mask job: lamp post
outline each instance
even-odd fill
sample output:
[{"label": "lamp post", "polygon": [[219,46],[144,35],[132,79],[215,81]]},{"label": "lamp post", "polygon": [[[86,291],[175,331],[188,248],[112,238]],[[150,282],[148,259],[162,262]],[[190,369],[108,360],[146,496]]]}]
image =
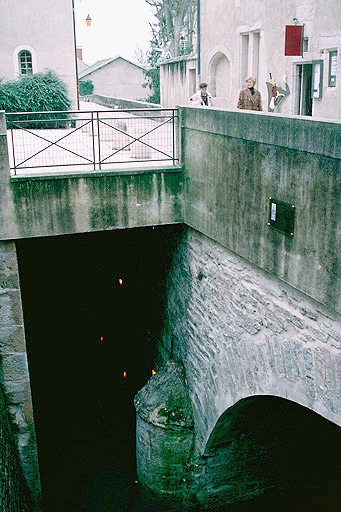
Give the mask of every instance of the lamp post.
[{"label": "lamp post", "polygon": [[75,0],[72,0],[72,7],[73,23],[74,43],[75,63],[76,80],[77,98],[77,109],[80,110],[79,96],[79,92],[78,73],[78,66],[77,57],[76,38],[75,20],[74,1]]}]

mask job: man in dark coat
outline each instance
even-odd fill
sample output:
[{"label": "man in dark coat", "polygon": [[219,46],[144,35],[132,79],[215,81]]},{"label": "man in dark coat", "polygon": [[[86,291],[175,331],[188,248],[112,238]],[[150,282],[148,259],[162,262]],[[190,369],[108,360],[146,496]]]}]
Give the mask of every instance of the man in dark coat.
[{"label": "man in dark coat", "polygon": [[260,92],[254,88],[256,82],[256,78],[252,77],[248,77],[245,81],[246,85],[246,88],[241,90],[239,96],[237,107],[239,109],[244,109],[251,110],[262,111],[261,96]]}]

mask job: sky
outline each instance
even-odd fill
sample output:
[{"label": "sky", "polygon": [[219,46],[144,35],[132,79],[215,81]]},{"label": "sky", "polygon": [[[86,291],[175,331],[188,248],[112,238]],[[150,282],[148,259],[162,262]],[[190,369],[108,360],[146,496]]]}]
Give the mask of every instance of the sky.
[{"label": "sky", "polygon": [[[150,49],[151,30],[148,22],[155,23],[156,19],[153,14],[153,8],[143,0],[74,0],[75,11],[76,41],[77,47],[82,47],[83,53],[83,61],[89,65],[106,58],[115,57],[119,55],[134,62],[134,52],[137,45],[145,50]],[[85,22],[88,13],[92,19],[91,26],[87,27]]]}]

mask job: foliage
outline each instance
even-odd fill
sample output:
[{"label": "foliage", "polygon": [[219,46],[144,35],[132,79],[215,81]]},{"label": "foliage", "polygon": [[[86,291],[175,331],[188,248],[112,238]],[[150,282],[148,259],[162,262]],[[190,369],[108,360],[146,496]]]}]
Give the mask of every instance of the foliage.
[{"label": "foliage", "polygon": [[94,87],[92,81],[90,80],[84,80],[79,81],[79,92],[80,96],[84,96],[91,95],[93,92]]},{"label": "foliage", "polygon": [[154,67],[149,69],[144,70],[145,78],[146,76],[147,80],[143,85],[144,88],[149,87],[149,89],[153,89],[153,94],[151,94],[147,97],[147,101],[153,103],[159,104],[160,102],[160,77],[159,68]]},{"label": "foliage", "polygon": [[134,51],[133,57],[133,61],[137,63],[139,65],[145,65],[148,61],[148,52],[138,45],[136,45]]},{"label": "foliage", "polygon": [[152,32],[152,39],[151,43],[157,48],[164,48],[168,40],[172,40],[171,53],[173,57],[191,53],[193,50],[193,38],[196,8],[197,4],[196,0],[144,0],[150,5],[156,9],[155,16],[159,22],[156,24],[151,24]]},{"label": "foliage", "polygon": [[66,86],[54,71],[46,71],[48,72],[21,76],[18,80],[10,81],[0,80],[0,110],[4,110],[7,112],[25,112],[48,111],[54,110],[61,111],[70,109],[71,105]]},{"label": "foliage", "polygon": [[171,48],[171,53],[172,57],[193,53],[193,38],[196,8],[197,4],[196,0],[144,0],[156,10],[155,16],[158,21],[154,24],[150,24],[151,30],[151,50],[148,56],[148,61],[152,68],[145,71],[147,81],[144,86],[154,90],[154,93],[148,97],[148,102],[160,103],[160,80],[159,67],[160,51],[167,46],[167,42],[172,41]]}]

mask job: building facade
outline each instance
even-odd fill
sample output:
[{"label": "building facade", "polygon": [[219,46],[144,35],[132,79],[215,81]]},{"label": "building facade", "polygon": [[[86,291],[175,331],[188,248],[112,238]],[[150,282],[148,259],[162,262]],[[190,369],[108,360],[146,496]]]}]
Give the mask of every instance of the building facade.
[{"label": "building facade", "polygon": [[73,4],[72,0],[60,0],[56,2],[52,0],[0,0],[0,10],[2,27],[0,33],[0,77],[6,80],[14,80],[20,76],[33,73],[43,72],[49,69],[53,70],[57,73],[67,86],[73,108],[77,107],[77,92],[74,31],[72,8]]},{"label": "building facade", "polygon": [[[198,32],[197,82],[206,81],[214,98],[214,106],[225,108],[236,108],[240,89],[244,87],[244,79],[250,76],[257,78],[256,88],[261,92],[263,111],[337,119],[341,117],[340,86],[341,77],[338,62],[338,56],[341,43],[341,17],[338,0],[289,0],[285,2],[264,0],[218,0],[214,2],[200,0],[200,21]],[[301,55],[290,56],[286,55],[286,26],[302,27]],[[163,95],[163,104],[170,107],[172,102],[168,93]],[[171,82],[162,85],[162,90],[167,91],[171,86]],[[275,94],[277,101],[270,102]]]},{"label": "building facade", "polygon": [[90,66],[78,74],[80,82],[89,80],[93,83],[94,89],[93,93],[105,96],[129,99],[136,100],[145,99],[148,95],[152,93],[151,89],[142,86],[147,82],[144,71],[144,68],[122,57],[118,57],[106,59]]},{"label": "building facade", "polygon": [[172,59],[166,60],[160,65],[160,102],[163,106],[171,108],[179,104],[183,105],[187,103],[189,97],[195,93],[197,86],[197,59],[195,54],[191,56],[184,56]]}]

